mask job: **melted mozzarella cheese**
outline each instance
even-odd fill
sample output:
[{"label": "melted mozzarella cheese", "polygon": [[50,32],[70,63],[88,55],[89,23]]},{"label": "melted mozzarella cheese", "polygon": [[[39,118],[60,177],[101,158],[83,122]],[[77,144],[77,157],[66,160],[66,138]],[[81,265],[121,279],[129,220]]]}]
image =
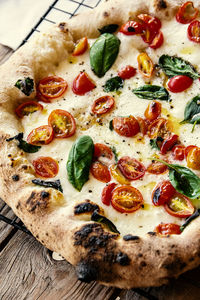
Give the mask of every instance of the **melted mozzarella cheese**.
[{"label": "melted mozzarella cheese", "polygon": [[[137,57],[140,52],[146,50],[155,65],[162,54],[177,55],[190,62],[198,68],[200,61],[200,56],[199,54],[200,46],[188,40],[187,35],[187,25],[180,24],[173,20],[168,22],[163,22],[162,30],[164,35],[164,45],[160,48],[156,50],[147,47],[139,36],[126,36],[120,33],[117,34],[121,41],[120,50],[117,60],[112,67],[103,78],[97,78],[91,70],[89,60],[89,51],[82,55],[76,58],[72,57],[59,65],[56,74],[48,74],[60,76],[68,82],[69,86],[63,97],[48,104],[43,103],[44,107],[43,112],[36,112],[29,116],[23,118],[22,123],[25,130],[25,139],[32,129],[48,123],[48,115],[55,109],[63,109],[69,112],[74,116],[77,126],[77,130],[74,136],[64,139],[55,139],[48,145],[42,147],[39,152],[27,155],[31,161],[39,156],[50,156],[59,162],[59,173],[56,178],[60,179],[63,187],[65,199],[68,204],[75,203],[87,199],[97,203],[105,209],[105,216],[111,220],[122,234],[131,233],[141,235],[153,230],[160,222],[181,224],[183,220],[171,216],[165,211],[163,207],[156,207],[152,205],[151,196],[152,191],[157,183],[168,178],[168,174],[154,175],[146,173],[142,179],[131,182],[132,186],[138,188],[142,194],[144,199],[144,207],[133,213],[129,214],[122,214],[118,212],[111,206],[104,206],[101,201],[101,193],[106,183],[100,182],[90,175],[89,181],[85,183],[81,192],[76,191],[69,182],[67,178],[66,164],[71,147],[75,140],[81,135],[89,135],[93,139],[94,143],[101,143],[116,147],[119,157],[126,156],[133,157],[142,162],[146,167],[151,161],[149,158],[155,154],[155,150],[150,147],[148,137],[143,137],[139,134],[132,138],[128,138],[120,136],[114,131],[109,130],[109,121],[116,116],[130,115],[143,117],[143,114],[150,100],[139,99],[132,93],[132,89],[143,85],[149,81],[145,79],[138,73],[134,77],[124,82],[124,87],[120,93],[110,93],[115,99],[115,108],[109,113],[97,118],[90,115],[91,107],[93,101],[102,96],[106,95],[102,87],[111,76],[116,76],[118,70],[129,64],[137,68]],[[191,135],[192,125],[188,124],[179,126],[179,123],[183,118],[186,103],[199,93],[200,83],[196,79],[188,90],[178,94],[169,93],[172,100],[170,103],[162,101],[162,116],[171,119],[174,127],[174,132],[178,134],[182,143],[186,146],[192,144],[200,146],[199,133],[199,124]],[[71,89],[74,78],[78,75],[80,71],[86,71],[91,78],[95,81],[97,87],[92,91],[82,96],[76,96]],[[163,85],[163,78],[159,75],[152,77],[151,84]],[[91,46],[94,40],[89,40]],[[181,164],[186,165],[185,161]]]}]

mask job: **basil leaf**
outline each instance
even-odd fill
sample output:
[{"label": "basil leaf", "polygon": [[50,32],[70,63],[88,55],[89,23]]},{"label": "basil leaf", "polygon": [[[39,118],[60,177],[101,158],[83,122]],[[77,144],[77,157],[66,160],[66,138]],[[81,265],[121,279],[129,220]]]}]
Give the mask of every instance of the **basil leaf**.
[{"label": "basil leaf", "polygon": [[16,140],[19,142],[17,146],[25,152],[28,153],[34,153],[38,152],[41,147],[42,146],[38,146],[32,145],[23,140],[23,133],[19,133],[19,134],[6,140],[6,141],[10,141],[15,139]]},{"label": "basil leaf", "polygon": [[121,234],[120,233],[117,229],[115,225],[107,218],[105,216],[101,215],[96,211],[95,210],[92,214],[91,219],[93,221],[95,221],[103,224],[109,228],[109,230],[115,233]]},{"label": "basil leaf", "polygon": [[191,222],[192,221],[198,217],[200,216],[200,209],[197,209],[194,213],[194,214],[185,219],[187,220],[181,225],[180,230],[183,231]]},{"label": "basil leaf", "polygon": [[90,50],[90,61],[91,67],[94,73],[100,78],[104,76],[107,71],[108,71],[115,61],[117,57],[119,51],[120,41],[117,37],[112,34],[108,33],[104,33],[98,38],[92,46]]},{"label": "basil leaf", "polygon": [[109,127],[110,131],[113,131],[114,130],[113,125],[113,121],[112,119],[109,123]]},{"label": "basil leaf", "polygon": [[115,161],[117,164],[118,160],[118,154],[115,146],[112,146],[111,149],[113,153],[115,158]]},{"label": "basil leaf", "polygon": [[89,176],[90,164],[91,166],[94,149],[94,147],[93,140],[88,136],[82,136],[76,140],[71,149],[69,155],[67,163],[67,167],[68,179],[70,183],[74,186],[74,188],[80,191],[87,180],[88,180]]},{"label": "basil leaf", "polygon": [[113,33],[117,30],[119,26],[116,24],[110,24],[108,25],[107,25],[103,27],[100,29],[98,29],[101,34],[108,33]]},{"label": "basil leaf", "polygon": [[158,137],[154,139],[150,139],[150,145],[152,149],[160,150],[160,148],[158,144],[158,142],[162,142],[163,140],[163,138],[158,136]]},{"label": "basil leaf", "polygon": [[27,96],[29,96],[34,90],[34,82],[32,78],[26,77],[28,78],[23,79],[19,79],[15,84],[15,88],[16,87],[21,90],[21,92],[25,94]]},{"label": "basil leaf", "polygon": [[[180,123],[184,124],[183,123],[191,122],[191,121],[195,115],[200,113],[200,94],[196,96],[193,99],[187,103],[184,111],[184,120]],[[196,122],[193,119],[192,123]]]},{"label": "basil leaf", "polygon": [[54,181],[46,181],[39,179],[35,179],[31,181],[33,182],[31,183],[33,183],[40,186],[53,188],[58,190],[63,193],[63,191],[60,180],[59,179]]},{"label": "basil leaf", "polygon": [[194,115],[192,119],[190,120],[190,124],[199,124],[200,122],[200,113],[199,113],[195,115]]},{"label": "basil leaf", "polygon": [[182,58],[175,56],[171,56],[163,54],[159,59],[159,65],[163,71],[164,71],[167,76],[172,77],[178,75],[185,75],[194,79],[196,79],[200,77],[200,75],[196,70],[189,62],[182,59]]},{"label": "basil leaf", "polygon": [[123,88],[123,81],[124,83],[123,79],[122,79],[118,76],[114,77],[113,77],[107,80],[104,86],[104,91],[106,92],[110,92],[120,90],[118,89]]},{"label": "basil leaf", "polygon": [[132,90],[132,91],[138,98],[152,100],[159,99],[157,100],[168,101],[170,100],[170,97],[168,91],[163,87],[155,85],[145,85],[138,88]]}]

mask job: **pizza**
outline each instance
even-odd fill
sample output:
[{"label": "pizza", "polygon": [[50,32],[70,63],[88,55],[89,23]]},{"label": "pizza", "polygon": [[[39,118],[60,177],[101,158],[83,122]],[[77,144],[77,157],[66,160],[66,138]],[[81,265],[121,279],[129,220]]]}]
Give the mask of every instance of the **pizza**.
[{"label": "pizza", "polygon": [[44,33],[39,34],[22,47],[1,67],[0,92],[1,163],[0,174],[1,183],[0,196],[21,219],[38,241],[51,250],[57,252],[76,267],[78,279],[87,282],[97,280],[103,284],[123,288],[159,286],[200,264],[200,146],[199,133],[200,113],[200,63],[199,54],[200,40],[199,1],[135,0],[106,1],[95,10],[74,17],[69,21],[54,26]]}]

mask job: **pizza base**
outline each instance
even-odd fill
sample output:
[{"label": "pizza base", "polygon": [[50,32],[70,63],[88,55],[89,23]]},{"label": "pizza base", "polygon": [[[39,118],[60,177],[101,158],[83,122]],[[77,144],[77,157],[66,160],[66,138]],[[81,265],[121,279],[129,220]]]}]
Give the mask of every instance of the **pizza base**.
[{"label": "pizza base", "polygon": [[[92,18],[88,18],[91,12],[76,16],[67,23],[61,23],[57,26],[53,26],[48,32],[39,34],[18,50],[0,69],[0,141],[0,159],[1,163],[0,174],[0,196],[13,210],[16,215],[23,221],[25,225],[42,244],[51,250],[59,253],[68,261],[76,267],[78,279],[87,282],[97,280],[106,285],[124,288],[159,286],[168,282],[170,278],[177,277],[182,273],[199,265],[200,261],[200,218],[196,219],[184,231],[181,235],[173,235],[162,239],[151,232],[142,237],[130,236],[128,240],[105,229],[101,224],[90,221],[85,215],[84,218],[75,216],[74,211],[74,205],[67,205],[59,191],[49,188],[44,188],[34,185],[31,181],[35,178],[33,167],[28,161],[24,152],[18,149],[16,141],[7,142],[6,139],[14,136],[20,132],[21,126],[14,114],[14,107],[26,99],[34,99],[35,92],[25,98],[21,91],[13,86],[19,78],[28,77],[33,78],[35,83],[41,78],[46,76],[63,60],[73,51],[75,41],[86,34],[91,39],[99,36],[98,28],[111,23],[121,25],[139,13],[147,13],[154,14],[162,19],[173,17],[177,8],[185,1],[145,0],[120,0],[110,0],[105,2],[92,12]],[[200,7],[199,1],[193,1],[196,7]]]}]

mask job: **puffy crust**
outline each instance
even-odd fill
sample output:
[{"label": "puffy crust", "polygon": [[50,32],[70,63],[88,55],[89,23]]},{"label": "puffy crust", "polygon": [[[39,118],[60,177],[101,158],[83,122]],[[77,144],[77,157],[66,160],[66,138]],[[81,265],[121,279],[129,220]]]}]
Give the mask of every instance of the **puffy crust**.
[{"label": "puffy crust", "polygon": [[[158,286],[168,282],[169,278],[174,277],[198,265],[200,261],[200,219],[195,219],[187,229],[180,235],[161,238],[151,232],[142,237],[127,235],[123,237],[109,231],[100,224],[89,221],[87,216],[96,208],[94,203],[80,205],[76,203],[72,206],[68,205],[59,191],[48,188],[44,189],[33,184],[31,180],[35,178],[31,164],[27,161],[25,153],[17,148],[16,141],[6,142],[7,138],[16,135],[20,130],[20,124],[13,114],[13,110],[17,103],[23,101],[24,96],[14,85],[18,79],[26,77],[34,78],[35,85],[41,77],[54,72],[54,68],[61,60],[65,59],[74,46],[73,42],[84,35],[95,37],[99,35],[97,29],[110,23],[120,24],[132,18],[139,12],[150,12],[164,18],[169,17],[174,14],[176,7],[183,1],[159,0],[131,0],[127,1],[111,0],[106,2],[92,12],[93,16],[88,23],[88,13],[75,17],[67,23],[63,23],[57,27],[53,27],[46,33],[38,35],[15,53],[7,63],[0,68],[0,127],[2,131],[0,135],[0,195],[20,218],[37,239],[48,248],[59,253],[75,266],[79,279],[85,281],[98,280],[104,284],[124,288]],[[36,94],[33,92],[28,98],[33,98]],[[86,218],[82,217],[86,212]]]}]

